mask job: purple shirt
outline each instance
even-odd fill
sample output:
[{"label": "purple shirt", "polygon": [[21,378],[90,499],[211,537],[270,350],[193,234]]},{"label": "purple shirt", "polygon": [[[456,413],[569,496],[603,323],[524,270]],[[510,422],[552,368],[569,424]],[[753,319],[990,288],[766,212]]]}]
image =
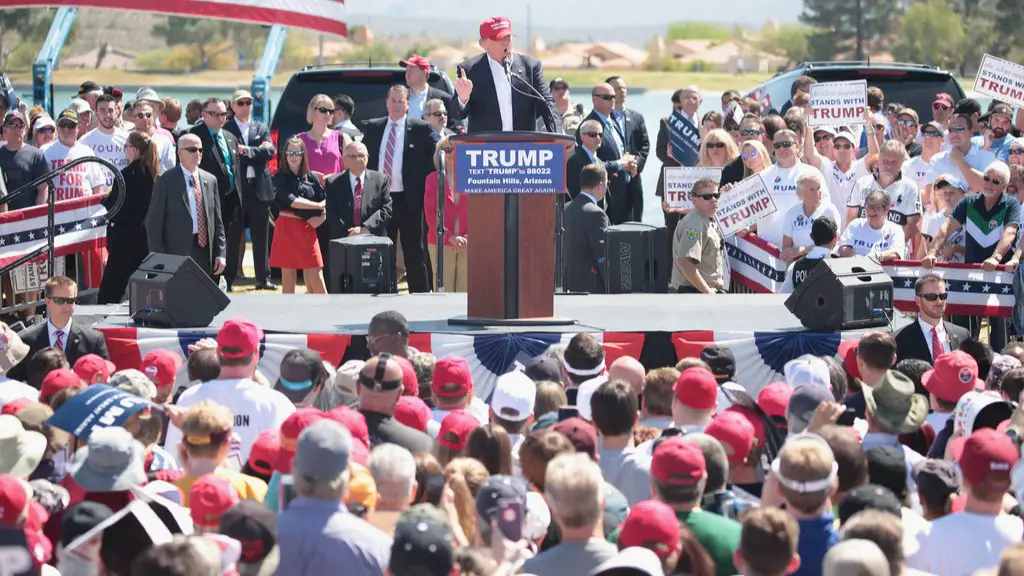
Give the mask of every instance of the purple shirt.
[{"label": "purple shirt", "polygon": [[298,137],[304,141],[307,151],[309,170],[321,173],[325,176],[338,173],[344,170],[342,159],[341,141],[343,132],[335,130],[329,130],[319,145],[305,132],[301,133]]}]

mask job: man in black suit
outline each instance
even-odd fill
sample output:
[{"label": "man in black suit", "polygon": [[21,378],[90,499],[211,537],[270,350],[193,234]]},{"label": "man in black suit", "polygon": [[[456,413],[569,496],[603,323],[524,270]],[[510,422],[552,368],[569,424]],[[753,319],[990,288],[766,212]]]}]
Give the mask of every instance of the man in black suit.
[{"label": "man in black suit", "polygon": [[74,280],[65,276],[56,276],[46,281],[43,288],[48,314],[48,320],[33,326],[19,333],[21,340],[30,347],[28,354],[19,364],[8,370],[6,376],[10,379],[26,382],[27,366],[34,354],[40,350],[51,346],[62,350],[71,366],[80,358],[88,354],[96,354],[104,358],[109,358],[106,344],[103,335],[90,327],[71,321],[77,299],[78,287]]},{"label": "man in black suit", "polygon": [[624,79],[619,76],[611,76],[606,81],[613,88],[615,95],[615,105],[611,113],[612,124],[620,130],[625,142],[626,151],[635,157],[637,164],[636,175],[629,180],[628,187],[629,199],[632,210],[632,221],[642,222],[643,210],[643,189],[640,175],[644,169],[650,150],[650,143],[644,118],[642,114],[634,109],[626,108],[625,104],[628,94],[627,86]]},{"label": "man in black suit", "polygon": [[918,319],[897,331],[894,336],[897,346],[897,361],[910,358],[919,359],[934,365],[934,359],[944,353],[959,349],[961,343],[970,337],[969,330],[943,320],[945,312],[947,295],[946,284],[942,278],[934,274],[927,274],[919,277],[915,284],[915,302],[918,308]]},{"label": "man in black suit", "polygon": [[[188,131],[199,137],[203,151],[199,168],[215,177],[220,196],[219,203],[224,226],[229,227],[242,219],[239,191],[242,171],[239,156],[239,141],[232,133],[222,130],[227,120],[227,107],[220,98],[209,98],[203,105],[202,122]],[[231,274],[237,274],[237,268]]]},{"label": "man in black suit", "polygon": [[[625,190],[622,166],[628,164],[629,156],[621,157],[614,160],[605,160],[600,157],[599,152],[604,143],[604,134],[605,128],[598,119],[589,119],[581,124],[578,135],[581,141],[567,162],[566,174],[567,194],[570,200],[575,198],[581,191],[580,174],[584,166],[593,163],[598,163],[603,165],[610,178],[609,188],[614,187],[621,190],[624,195]],[[602,208],[607,210],[608,198],[613,193],[608,193],[600,204]]]},{"label": "man in black suit", "polygon": [[221,274],[226,264],[225,233],[221,213],[221,199],[216,178],[198,166],[205,151],[199,137],[191,132],[181,135],[178,145],[179,165],[158,177],[155,183],[146,220],[147,235],[149,250],[153,252],[189,256],[211,277]]},{"label": "man in black suit", "polygon": [[[328,230],[331,239],[344,238],[349,236],[370,234],[378,236],[387,236],[387,226],[392,214],[392,203],[387,178],[380,172],[367,169],[369,158],[366,146],[360,142],[352,142],[345,149],[343,155],[346,171],[327,177],[327,196],[326,209]],[[357,198],[359,207],[359,217],[355,215]]]},{"label": "man in black suit", "polygon": [[[585,119],[584,124],[592,120],[598,123],[601,127],[602,136],[597,151],[597,156],[600,161],[615,163],[614,169],[609,168],[609,198],[607,202],[607,213],[612,224],[620,224],[632,220],[632,207],[630,199],[629,186],[632,179],[636,178],[638,166],[638,159],[627,151],[624,137],[611,119],[615,96],[613,87],[606,83],[602,83],[595,86],[592,90],[593,109]],[[577,131],[577,143],[583,145],[581,124],[581,130]]]},{"label": "man in black suit", "polygon": [[268,244],[270,213],[270,208],[275,196],[271,174],[267,165],[277,152],[271,139],[267,125],[251,118],[253,98],[247,90],[238,90],[233,94],[231,102],[234,118],[226,123],[223,129],[238,140],[238,181],[241,200],[242,215],[231,223],[227,236],[228,255],[225,276],[229,289],[234,283],[244,255],[244,232],[247,224],[251,232],[257,290],[273,290],[278,288],[270,282]]},{"label": "man in black suit", "polygon": [[532,57],[511,53],[511,23],[506,17],[495,17],[484,21],[479,28],[480,44],[486,53],[467,59],[460,67],[455,86],[456,94],[450,97],[448,108],[453,121],[468,118],[468,132],[499,131],[533,131],[539,129],[538,119],[546,132],[561,133],[561,116],[557,111],[547,83],[545,81],[541,63]]},{"label": "man in black suit", "polygon": [[604,293],[606,273],[605,248],[605,231],[609,225],[608,215],[598,206],[604,197],[608,187],[607,172],[600,163],[592,163],[583,167],[580,177],[581,193],[566,206],[563,218],[565,231],[563,235],[563,285],[566,290],[577,292]]},{"label": "man in black suit", "polygon": [[387,234],[395,243],[400,232],[409,292],[430,292],[425,243],[425,224],[423,205],[425,178],[434,169],[433,160],[434,148],[438,139],[430,125],[423,121],[409,118],[409,90],[403,85],[394,85],[389,88],[387,100],[388,117],[369,120],[366,124],[363,141],[369,153],[369,165],[388,177],[392,206],[392,217],[387,226]]},{"label": "man in black suit", "polygon": [[[407,59],[400,61],[400,65],[406,69],[405,76],[406,84],[410,91],[409,104],[409,117],[422,120],[429,121],[425,116],[426,103],[431,100],[438,99],[445,103],[446,108],[451,95],[446,91],[431,87],[428,83],[428,79],[431,69],[431,65],[428,59],[418,54],[414,54]],[[448,128],[455,132],[458,127],[458,122],[449,116],[445,120]]]}]

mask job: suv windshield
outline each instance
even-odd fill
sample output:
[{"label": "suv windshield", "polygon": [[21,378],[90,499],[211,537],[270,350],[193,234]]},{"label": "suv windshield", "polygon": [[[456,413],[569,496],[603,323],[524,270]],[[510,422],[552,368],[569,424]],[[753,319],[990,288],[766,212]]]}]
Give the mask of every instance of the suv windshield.
[{"label": "suv windshield", "polygon": [[830,82],[866,79],[869,87],[876,86],[882,90],[887,104],[895,102],[900,103],[917,111],[922,125],[933,119],[931,106],[936,94],[944,92],[950,94],[954,103],[965,96],[959,84],[950,75],[928,71],[865,68],[861,69],[848,68],[846,69],[813,69],[807,73],[820,82]]},{"label": "suv windshield", "polygon": [[[356,104],[353,122],[360,129],[364,120],[386,116],[387,112],[385,103],[387,88],[394,84],[405,84],[404,70],[400,68],[346,70],[324,69],[299,72],[292,77],[281,96],[271,123],[271,130],[278,130],[279,140],[310,129],[306,117],[307,106],[314,95],[322,93],[332,97],[342,94],[348,94]],[[444,78],[439,74],[431,74],[430,86],[451,93]]]}]

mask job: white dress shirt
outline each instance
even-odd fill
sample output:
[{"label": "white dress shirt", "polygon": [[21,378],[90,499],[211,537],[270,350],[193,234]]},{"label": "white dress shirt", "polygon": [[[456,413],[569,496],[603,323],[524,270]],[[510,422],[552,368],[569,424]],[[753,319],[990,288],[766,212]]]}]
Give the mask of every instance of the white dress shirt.
[{"label": "white dress shirt", "polygon": [[[922,331],[928,348],[930,353],[934,354],[932,347],[932,326],[923,320],[919,316],[917,321]],[[943,353],[947,353],[951,351],[951,345],[948,337],[945,331],[943,323],[941,321],[934,327],[936,328],[943,347]]]},{"label": "white dress shirt", "polygon": [[198,170],[194,173],[189,173],[182,165],[182,172],[185,184],[188,200],[189,211],[192,218],[192,234],[198,234],[197,208],[196,201],[196,191],[190,182],[190,177],[195,179],[196,186],[201,186]]},{"label": "white dress shirt", "polygon": [[[379,149],[379,161],[377,169],[390,178],[389,189],[391,194],[399,193],[404,191],[404,183],[402,177],[404,142],[406,123],[406,117],[404,116],[396,122],[388,118]],[[392,163],[392,171],[389,175],[385,170],[386,154],[387,146],[393,126],[398,126],[394,145]]]},{"label": "white dress shirt", "polygon": [[248,146],[248,136],[249,126],[251,122],[242,122],[236,117],[234,120],[238,127],[240,132],[240,136],[239,141],[244,146]]},{"label": "white dress shirt", "polygon": [[513,131],[512,95],[512,87],[503,65],[489,56],[486,56],[491,72],[497,97],[502,123],[502,131]]},{"label": "white dress shirt", "polygon": [[66,326],[62,328],[57,328],[49,319],[47,322],[47,326],[49,338],[50,346],[55,347],[57,342],[56,333],[60,329],[63,333],[63,339],[62,337],[63,346],[62,350],[66,349],[72,324],[72,319],[69,318]]}]

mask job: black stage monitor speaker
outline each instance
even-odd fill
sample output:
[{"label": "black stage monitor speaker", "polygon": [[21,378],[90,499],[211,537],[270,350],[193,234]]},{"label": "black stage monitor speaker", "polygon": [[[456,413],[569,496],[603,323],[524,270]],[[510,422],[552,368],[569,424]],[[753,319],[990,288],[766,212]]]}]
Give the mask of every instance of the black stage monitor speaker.
[{"label": "black stage monitor speaker", "polygon": [[608,276],[606,287],[608,293],[666,293],[671,272],[671,255],[668,248],[669,244],[666,237],[667,229],[663,226],[656,226],[633,222],[607,227],[605,238],[606,261]]},{"label": "black stage monitor speaker", "polygon": [[134,321],[141,324],[173,328],[208,327],[216,315],[226,308],[230,300],[204,271],[190,257],[156,253],[151,253],[131,276],[129,284],[129,297],[130,313]]},{"label": "black stage monitor speaker", "polygon": [[395,247],[389,238],[372,235],[359,235],[332,240],[328,252],[330,260],[328,286],[329,293],[355,293],[368,294],[397,293],[397,285],[395,267]]},{"label": "black stage monitor speaker", "polygon": [[809,329],[822,332],[869,328],[889,325],[893,314],[892,305],[893,281],[875,261],[863,256],[854,256],[846,258],[826,258],[811,271],[806,279],[785,302],[786,307]]}]

